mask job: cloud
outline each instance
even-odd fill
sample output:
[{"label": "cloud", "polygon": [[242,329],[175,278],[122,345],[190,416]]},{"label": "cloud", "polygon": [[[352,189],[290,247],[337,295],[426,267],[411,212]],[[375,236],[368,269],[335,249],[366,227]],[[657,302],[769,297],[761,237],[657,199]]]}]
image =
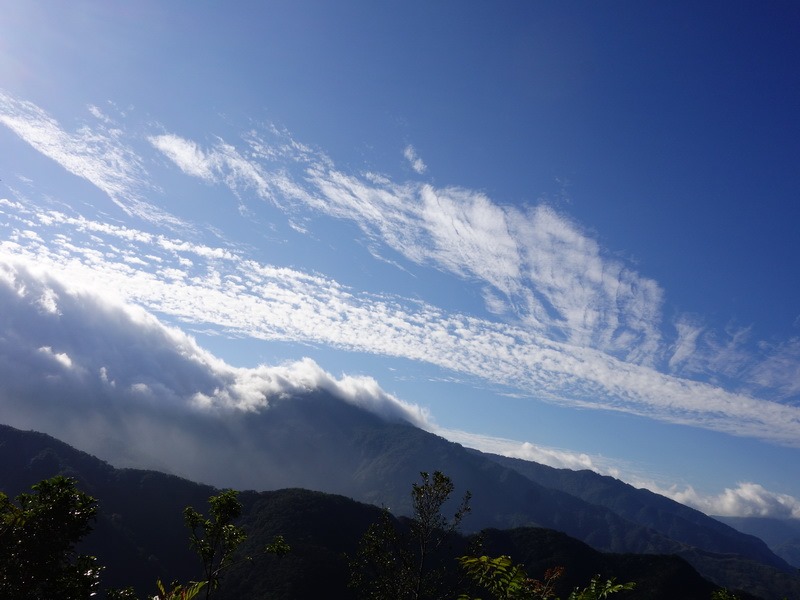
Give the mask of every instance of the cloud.
[{"label": "cloud", "polygon": [[500,297],[527,326],[554,339],[595,348],[636,363],[654,363],[664,351],[659,329],[663,292],[655,282],[641,276],[605,254],[599,245],[572,221],[545,204],[524,210],[497,204],[482,193],[456,187],[439,188],[416,182],[395,183],[372,172],[361,176],[340,172],[328,157],[291,140],[286,133],[272,130],[272,141],[249,131],[245,139],[252,151],[248,158],[221,140],[211,148],[202,149],[195,143],[170,133],[149,138],[152,144],[186,173],[227,185],[235,192],[245,186],[288,211],[307,210],[354,222],[376,244],[385,245],[413,263],[430,266],[487,286],[487,310],[497,312]]},{"label": "cloud", "polygon": [[150,143],[177,165],[185,173],[209,181],[214,180],[214,172],[217,166],[195,143],[173,135],[159,135],[148,138]]},{"label": "cloud", "polygon": [[[703,332],[703,327],[694,322],[686,316],[681,316],[676,320],[675,325],[678,335],[677,339],[672,348],[672,354],[669,360],[669,367],[674,372],[678,371],[697,356],[698,339]],[[692,370],[697,370],[696,365]]]},{"label": "cloud", "polygon": [[427,167],[423,160],[417,155],[415,148],[411,145],[407,145],[404,150],[403,154],[413,170],[418,174],[425,174]]},{"label": "cloud", "polygon": [[[180,330],[164,325],[148,311],[87,290],[70,278],[60,278],[34,264],[7,260],[0,263],[0,302],[3,330],[0,345],[0,399],[5,421],[15,426],[46,431],[88,451],[102,455],[115,463],[151,466],[223,485],[236,484],[259,487],[261,473],[243,457],[245,446],[253,461],[260,460],[255,439],[223,434],[229,415],[266,412],[273,401],[319,390],[392,420],[405,420],[464,445],[486,451],[537,462],[559,468],[588,469],[622,478],[620,466],[602,457],[436,427],[425,410],[386,393],[372,377],[333,376],[308,359],[280,365],[238,369],[213,356]],[[800,501],[788,495],[773,493],[754,483],[743,483],[716,496],[703,496],[690,487],[681,490],[647,485],[652,490],[712,515],[800,518]],[[217,423],[214,429],[219,439],[208,436],[212,421]],[[43,308],[40,299],[48,298],[48,308]]]},{"label": "cloud", "polygon": [[[279,198],[287,213],[308,210],[356,223],[374,245],[391,249],[414,264],[430,266],[481,286],[487,313],[518,321],[521,340],[530,337],[567,349],[560,362],[567,361],[574,348],[582,361],[594,355],[592,370],[602,378],[601,387],[626,388],[621,379],[642,380],[638,365],[663,374],[678,395],[693,385],[688,378],[710,378],[714,387],[727,387],[722,396],[733,399],[738,391],[744,399],[761,394],[783,398],[798,394],[796,364],[791,344],[772,344],[766,357],[754,355],[748,329],[734,326],[723,332],[714,332],[699,319],[678,315],[674,333],[664,334],[662,320],[664,293],[658,283],[641,275],[604,251],[593,237],[565,215],[543,203],[523,209],[500,205],[480,192],[454,187],[438,188],[429,184],[410,182],[397,183],[384,176],[368,173],[360,175],[341,172],[327,156],[292,141],[287,133],[273,131],[273,139],[248,133],[253,151],[245,161],[271,183],[270,199]],[[683,410],[696,411],[684,403],[659,403],[675,407],[675,420],[718,428],[704,419],[693,419]],[[594,406],[630,410],[624,399],[609,404],[599,401]],[[727,427],[723,430],[742,432],[750,427]],[[614,363],[616,374],[602,373]],[[774,404],[767,403],[768,410],[781,412]],[[382,250],[373,250],[373,255],[386,257]],[[217,155],[218,146],[206,152]],[[649,408],[636,414],[651,414]],[[657,376],[648,385],[658,384]]]},{"label": "cloud", "polygon": [[242,190],[253,190],[257,196],[267,199],[276,199],[274,184],[260,166],[249,161],[238,152],[235,147],[220,140],[211,151],[206,151],[194,142],[172,134],[163,134],[148,137],[148,141],[186,174],[210,182],[226,184],[238,197]]},{"label": "cloud", "polygon": [[[209,428],[216,428],[217,434],[236,425],[236,415],[259,413],[268,418],[269,408],[280,399],[320,391],[392,420],[404,420],[422,427],[432,427],[426,411],[386,393],[372,378],[350,376],[334,377],[309,359],[281,365],[235,368],[202,349],[194,339],[177,329],[166,326],[144,309],[103,296],[25,261],[0,261],[0,310],[3,334],[0,338],[0,404],[6,424],[45,431],[115,463],[164,468],[203,480],[231,484],[226,477],[224,460],[211,456],[218,451],[227,459],[245,444],[259,444],[246,436],[236,440],[222,434],[219,440],[208,435]],[[252,458],[237,458],[237,484],[262,485],[257,477],[247,478],[247,465],[260,459],[257,451]],[[43,297],[53,298],[59,310],[42,310],[39,300]],[[176,454],[173,444],[181,446],[184,451]]]},{"label": "cloud", "polygon": [[[373,255],[403,268],[421,264],[478,287],[485,302],[485,317],[450,312],[420,300],[360,293],[322,275],[271,266],[224,248],[50,211],[27,211],[18,203],[6,203],[10,216],[1,248],[5,254],[40,264],[181,322],[257,339],[313,342],[342,349],[418,360],[543,399],[572,406],[614,410],[797,446],[800,423],[797,407],[786,400],[798,394],[799,344],[791,342],[761,344],[756,355],[746,326],[715,333],[698,318],[677,317],[675,332],[662,332],[663,289],[602,249],[596,239],[568,216],[543,203],[522,208],[503,206],[479,191],[410,181],[399,183],[377,173],[352,174],[342,171],[323,153],[295,141],[287,132],[261,125],[244,133],[235,145],[216,137],[208,145],[165,132],[144,136],[157,151],[187,175],[230,188],[243,205],[266,201],[283,210],[296,231],[314,231],[310,216],[321,215],[354,223],[367,239]],[[121,130],[95,107],[89,109],[100,123],[69,134],[37,106],[1,95],[0,119],[23,139],[76,174],[94,183],[131,211],[147,173]],[[140,205],[142,216],[158,221],[159,215]],[[42,297],[40,309],[56,306]]]},{"label": "cloud", "polygon": [[94,106],[89,106],[89,111],[98,121],[93,128],[87,124],[70,133],[61,128],[58,122],[35,104],[15,98],[0,90],[0,122],[39,152],[53,160],[71,173],[92,183],[128,214],[149,221],[178,227],[184,224],[172,215],[144,200],[141,192],[148,188],[146,171],[136,152],[122,141],[124,133]]},{"label": "cloud", "polygon": [[761,350],[764,358],[752,365],[746,374],[746,378],[760,388],[778,392],[780,396],[786,398],[797,397],[800,393],[800,338],[795,337],[776,344],[761,343]]},{"label": "cloud", "polygon": [[[321,275],[260,263],[230,250],[50,211],[40,211],[6,200],[0,206],[8,230],[0,241],[0,263],[33,265],[82,287],[129,304],[135,304],[191,326],[254,339],[296,341],[420,361],[553,402],[579,407],[623,411],[676,423],[688,424],[795,446],[800,438],[800,408],[725,390],[717,386],[664,374],[649,366],[626,362],[601,351],[550,338],[520,324],[507,324],[446,311],[424,302],[394,296],[360,293]],[[62,293],[57,290],[50,297],[57,311],[63,311]],[[41,305],[42,294],[36,297],[38,310],[48,312]],[[24,231],[37,231],[37,236],[22,235]]]},{"label": "cloud", "polygon": [[602,474],[618,476],[619,471],[610,461],[598,456],[593,457],[588,454],[538,445],[528,442],[523,442],[461,431],[437,428],[435,432],[443,437],[467,447],[476,449],[487,453],[526,460],[553,467],[574,470],[588,469]]},{"label": "cloud", "polygon": [[698,493],[690,486],[683,489],[673,488],[652,490],[710,515],[744,517],[794,518],[800,520],[800,500],[789,495],[769,491],[759,484],[748,482],[741,482],[734,488],[727,488],[718,495],[703,495]]}]

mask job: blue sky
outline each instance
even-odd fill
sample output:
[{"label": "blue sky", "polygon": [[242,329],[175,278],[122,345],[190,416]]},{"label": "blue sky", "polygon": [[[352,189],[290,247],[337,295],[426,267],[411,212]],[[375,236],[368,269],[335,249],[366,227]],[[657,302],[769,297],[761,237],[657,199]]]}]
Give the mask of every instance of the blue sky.
[{"label": "blue sky", "polygon": [[[142,3],[133,4],[10,2],[0,25],[0,282],[7,286],[4,344],[5,389],[0,391],[10,423],[39,428],[94,449],[79,429],[59,431],[59,420],[41,406],[25,410],[12,399],[35,393],[20,374],[45,369],[44,386],[69,380],[76,388],[126,381],[127,391],[189,406],[263,407],[282,385],[331,386],[350,399],[394,407],[431,430],[468,445],[574,468],[590,468],[644,485],[712,513],[800,515],[800,287],[797,274],[800,179],[800,42],[795,38],[800,12],[794,3],[530,3],[392,2]],[[137,323],[150,327],[115,365],[67,331],[88,331],[99,348]],[[173,377],[148,355],[166,351],[205,366],[206,388]],[[99,410],[79,403],[74,414]]]}]

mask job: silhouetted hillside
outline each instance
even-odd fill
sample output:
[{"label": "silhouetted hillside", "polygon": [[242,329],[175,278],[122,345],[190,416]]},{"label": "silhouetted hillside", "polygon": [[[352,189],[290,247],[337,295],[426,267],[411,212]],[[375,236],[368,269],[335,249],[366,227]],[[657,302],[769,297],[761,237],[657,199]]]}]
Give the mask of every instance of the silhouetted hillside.
[{"label": "silhouetted hillside", "polygon": [[[34,482],[60,473],[77,478],[81,488],[98,498],[100,508],[97,526],[87,539],[83,551],[94,553],[107,568],[103,578],[104,587],[136,586],[141,593],[151,592],[156,578],[186,580],[199,576],[199,564],[187,544],[188,536],[182,521],[182,507],[190,504],[202,509],[215,489],[156,472],[114,468],[45,435],[0,427],[0,487],[12,495],[28,489]],[[354,595],[347,585],[349,578],[348,556],[355,556],[361,534],[380,516],[381,509],[340,496],[299,489],[267,492],[244,491],[239,495],[245,509],[240,523],[250,535],[241,551],[257,558],[239,563],[227,574],[219,596],[222,600],[238,598],[305,599],[324,597],[349,598]],[[527,565],[532,576],[541,576],[545,568],[560,565],[567,569],[561,584],[566,589],[585,583],[596,573],[639,582],[639,589],[628,598],[674,598],[658,590],[664,581],[681,582],[683,598],[708,598],[714,586],[700,577],[687,563],[673,557],[649,556],[604,555],[563,534],[542,529],[527,529],[507,531],[489,530],[483,533],[484,551],[493,554],[511,554]],[[259,549],[280,533],[293,548],[289,555],[281,558],[259,555]],[[471,540],[455,535],[452,551],[446,565],[454,581],[461,578],[452,557],[464,552]],[[402,518],[397,527],[405,527]]]},{"label": "silhouetted hillside", "polygon": [[[764,597],[800,597],[800,588],[790,575],[731,554],[713,554],[674,540],[655,530],[625,519],[605,507],[592,504],[558,490],[546,488],[484,456],[407,425],[386,423],[352,406],[312,397],[300,402],[285,401],[287,419],[281,411],[270,409],[270,419],[256,419],[245,425],[271,437],[268,444],[282,447],[282,461],[272,461],[277,476],[313,484],[316,472],[328,468],[327,484],[350,496],[365,499],[398,512],[408,512],[410,484],[418,479],[420,470],[442,470],[456,483],[456,497],[469,488],[473,495],[474,512],[464,521],[467,531],[537,525],[579,535],[593,547],[643,553],[679,553],[692,563],[717,568],[717,582],[732,588],[768,590]],[[101,510],[96,532],[87,541],[87,551],[96,553],[108,567],[105,576],[106,585],[118,586],[140,581],[147,592],[155,579],[188,579],[197,576],[195,557],[190,553],[180,511],[188,504],[203,509],[214,488],[156,472],[114,468],[45,435],[0,426],[0,488],[13,496],[43,478],[62,473],[76,478],[81,488],[100,500]],[[337,496],[294,489],[270,492],[243,492],[244,524],[253,531],[249,543],[263,545],[280,532],[295,549],[291,557],[274,567],[239,573],[230,588],[242,591],[268,584],[260,579],[284,573],[276,584],[284,598],[320,592],[303,572],[313,568],[338,586],[346,580],[342,553],[351,553],[358,538],[378,514],[378,509]],[[292,453],[302,445],[304,453]],[[657,564],[662,558],[650,557]]]}]

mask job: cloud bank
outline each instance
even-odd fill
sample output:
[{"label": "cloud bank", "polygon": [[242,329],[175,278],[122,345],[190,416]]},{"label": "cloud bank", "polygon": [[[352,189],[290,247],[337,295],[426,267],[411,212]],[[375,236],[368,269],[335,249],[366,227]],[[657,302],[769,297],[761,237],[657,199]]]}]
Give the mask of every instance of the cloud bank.
[{"label": "cloud bank", "polygon": [[[470,447],[562,468],[588,469],[620,478],[620,469],[607,459],[558,449],[438,428],[423,408],[402,401],[382,390],[374,378],[346,376],[335,378],[309,359],[275,366],[261,365],[254,368],[234,368],[201,348],[195,340],[178,329],[163,325],[155,316],[139,307],[112,300],[24,261],[0,261],[0,300],[3,334],[0,338],[0,398],[5,422],[17,427],[46,431],[82,449],[102,456],[116,464],[157,468],[221,485],[259,487],[258,442],[236,425],[236,415],[268,413],[271,403],[320,390],[390,420],[404,420]],[[644,486],[712,515],[800,517],[800,500],[771,492],[756,484],[748,483],[711,497],[700,495],[692,489],[664,489],[652,484]]]},{"label": "cloud bank", "polygon": [[712,516],[763,517],[786,519],[800,519],[800,500],[790,495],[773,492],[756,483],[743,481],[733,488],[726,488],[718,494],[702,494],[692,487],[665,486],[653,481],[630,467],[604,457],[557,448],[542,447],[531,443],[487,436],[460,431],[438,429],[437,433],[464,446],[478,449],[484,452],[531,461],[560,469],[579,470],[585,469],[622,480],[637,488],[644,488]]},{"label": "cloud bank", "polygon": [[800,500],[790,495],[771,492],[758,484],[750,482],[741,482],[734,488],[726,488],[721,494],[708,496],[697,493],[691,486],[681,490],[676,488],[664,489],[655,488],[654,491],[713,516],[762,517],[785,519],[789,518],[800,519]]},{"label": "cloud bank", "polygon": [[698,425],[734,434],[757,437],[788,445],[799,444],[800,410],[795,406],[762,400],[707,384],[662,373],[646,365],[627,362],[592,348],[557,341],[520,325],[500,323],[463,314],[450,313],[416,300],[359,293],[323,276],[259,263],[229,250],[51,211],[40,212],[7,200],[0,207],[12,230],[0,244],[0,262],[26,262],[108,295],[198,327],[210,326],[224,333],[259,339],[320,343],[342,349],[413,359],[575,406],[625,411],[672,422]]},{"label": "cloud bank", "polygon": [[231,460],[231,466],[248,462],[247,455],[235,452],[246,441],[205,435],[209,428],[235,421],[237,414],[266,413],[274,402],[322,390],[339,399],[361,407],[390,420],[403,420],[424,428],[432,427],[425,410],[388,395],[372,378],[347,376],[335,378],[309,359],[281,365],[238,369],[211,355],[179,329],[165,326],[145,309],[105,298],[73,281],[68,281],[29,263],[0,261],[0,383],[0,398],[4,422],[14,426],[48,432],[84,450],[98,454],[115,463],[164,468],[207,481],[224,481],[224,471],[216,471],[213,465],[225,463],[218,459],[203,461],[213,451]]},{"label": "cloud bank", "polygon": [[[501,320],[476,319],[483,329],[514,337],[498,344],[517,355],[515,344],[530,341],[560,356],[534,356],[546,366],[559,362],[565,371],[554,388],[543,386],[536,367],[512,376],[510,382],[521,390],[563,402],[623,410],[748,435],[771,438],[765,428],[721,426],[720,420],[693,417],[719,411],[728,399],[744,408],[759,397],[774,399],[763,405],[769,413],[783,412],[776,406],[800,394],[800,343],[796,337],[779,343],[754,343],[745,330],[718,333],[708,329],[700,319],[679,315],[673,323],[662,322],[664,292],[659,285],[612,257],[575,222],[544,203],[521,208],[500,205],[481,192],[455,187],[438,188],[425,182],[397,182],[377,173],[352,174],[339,170],[328,156],[294,140],[288,133],[269,125],[248,130],[234,144],[220,138],[208,145],[171,133],[150,133],[140,136],[187,176],[227,187],[243,204],[254,208],[265,200],[284,211],[294,227],[316,214],[355,223],[380,257],[390,251],[403,261],[443,271],[481,288],[487,312]],[[0,97],[0,121],[36,149],[105,192],[129,213],[160,225],[178,222],[162,210],[141,200],[141,190],[150,185],[144,159],[136,154],[125,130],[91,106],[96,121],[71,134],[37,106],[2,93]],[[634,381],[649,386],[664,382],[680,397],[680,387],[695,392],[697,378],[715,380],[714,386],[727,386],[716,395],[705,389],[702,397],[714,397],[707,411],[701,402],[662,401],[654,405],[674,408],[663,412],[641,398]],[[388,354],[428,360],[429,350],[390,348]],[[421,168],[415,149],[408,145],[405,158]],[[594,404],[585,391],[606,390]],[[424,306],[425,312],[451,317],[436,307]],[[433,363],[450,369],[448,362],[433,356]],[[599,376],[602,381],[585,381],[587,372]],[[783,414],[796,427],[793,410]]]}]

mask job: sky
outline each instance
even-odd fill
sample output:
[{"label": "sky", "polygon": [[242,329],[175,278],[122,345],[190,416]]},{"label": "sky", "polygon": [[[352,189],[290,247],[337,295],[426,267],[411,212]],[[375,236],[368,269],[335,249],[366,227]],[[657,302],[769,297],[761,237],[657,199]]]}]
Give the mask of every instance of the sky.
[{"label": "sky", "polygon": [[[118,440],[117,453],[101,457],[125,463],[124,439],[143,445],[169,438],[178,449],[197,411],[265,411],[274,396],[320,387],[380,413],[401,417],[460,444],[562,467],[589,468],[668,495],[711,514],[800,517],[800,7],[792,2],[4,2],[0,19],[0,422],[48,432],[90,452]],[[148,443],[135,420],[153,427]],[[170,456],[152,456],[169,470]]]}]

